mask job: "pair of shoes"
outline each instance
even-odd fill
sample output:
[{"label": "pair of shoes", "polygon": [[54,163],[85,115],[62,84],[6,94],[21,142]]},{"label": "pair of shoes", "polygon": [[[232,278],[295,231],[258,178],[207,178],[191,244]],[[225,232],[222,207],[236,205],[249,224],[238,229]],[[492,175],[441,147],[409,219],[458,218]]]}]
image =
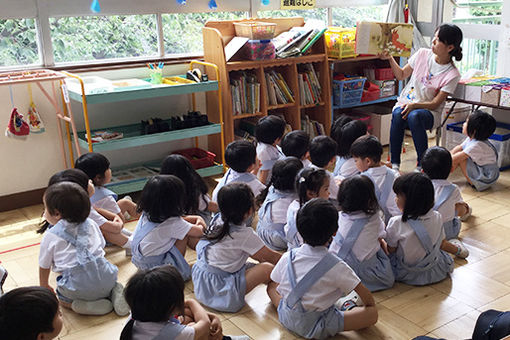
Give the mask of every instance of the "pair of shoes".
[{"label": "pair of shoes", "polygon": [[465,215],[460,216],[460,220],[463,222],[465,221],[471,216],[472,212],[472,208],[469,206],[468,210],[469,211],[464,214]]},{"label": "pair of shoes", "polygon": [[4,267],[0,265],[0,295],[3,295],[3,285],[5,282],[8,275],[8,272]]},{"label": "pair of shoes", "polygon": [[[353,290],[352,292],[345,296],[339,299],[335,305],[337,306],[342,310],[348,310],[355,307],[356,306],[363,306],[364,304],[362,300],[357,293]],[[345,308],[349,307],[347,308],[349,309],[341,309],[345,307]]]},{"label": "pair of shoes", "polygon": [[71,309],[75,312],[79,314],[88,315],[104,315],[109,313],[113,310],[113,306],[111,301],[107,299],[100,299],[92,301],[78,300],[74,300],[71,305]]},{"label": "pair of shoes", "polygon": [[142,134],[144,134],[144,135],[157,133],[169,131],[170,127],[168,123],[164,121],[160,118],[151,118],[146,121],[142,120],[141,123]]},{"label": "pair of shoes", "polygon": [[123,290],[124,292],[124,287],[121,283],[117,282],[111,292],[111,296],[110,297],[115,313],[120,316],[124,316],[130,313],[130,308],[126,301],[124,297]]},{"label": "pair of shoes", "polygon": [[448,241],[456,246],[457,246],[457,253],[454,255],[456,256],[464,259],[468,257],[469,255],[469,251],[463,243],[458,239],[452,239]]}]

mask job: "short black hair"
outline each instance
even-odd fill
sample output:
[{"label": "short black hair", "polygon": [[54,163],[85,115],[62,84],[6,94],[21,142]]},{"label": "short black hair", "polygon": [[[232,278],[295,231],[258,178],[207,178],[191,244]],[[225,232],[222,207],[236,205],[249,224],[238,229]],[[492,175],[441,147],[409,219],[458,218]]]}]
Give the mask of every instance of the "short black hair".
[{"label": "short black hair", "polygon": [[310,191],[314,193],[318,194],[326,179],[329,180],[329,176],[324,169],[321,169],[310,167],[301,170],[297,175],[295,184],[299,199],[301,205],[305,204],[308,200],[307,192]]},{"label": "short black hair", "polygon": [[37,286],[32,286],[13,289],[0,297],[0,333],[3,340],[37,339],[38,334],[43,333],[50,333],[54,331],[53,322],[59,310],[59,304],[55,294],[46,288]]},{"label": "short black hair", "polygon": [[237,140],[239,141],[234,141],[229,144],[228,145],[225,150],[225,161],[227,165],[235,171],[241,173],[246,172],[248,168],[252,165],[256,163],[256,149],[255,145],[251,142],[247,140]]},{"label": "short black hair", "polygon": [[338,229],[338,212],[335,206],[328,200],[321,198],[314,198],[300,208],[297,214],[297,228],[305,243],[314,246],[324,246],[330,239]]},{"label": "short black hair", "polygon": [[99,176],[99,178],[103,178],[105,173],[110,167],[110,163],[108,159],[103,155],[99,153],[90,152],[82,155],[75,161],[74,167],[81,170],[86,173],[89,178],[93,181],[95,185],[100,185],[95,180],[96,176]]},{"label": "short black hair", "polygon": [[457,25],[445,23],[436,28],[436,32],[439,40],[446,45],[453,45],[453,49],[449,52],[450,58],[454,57],[458,61],[462,60],[463,55],[462,50],[461,44],[463,39],[463,34],[461,29]]},{"label": "short black hair", "polygon": [[341,136],[341,130],[344,125],[352,121],[352,119],[349,115],[341,114],[332,124],[330,136],[338,143]]},{"label": "short black hair", "polygon": [[424,173],[428,175],[430,179],[447,179],[450,173],[452,166],[452,157],[450,153],[446,148],[438,146],[433,146],[426,150],[422,157],[421,164]]},{"label": "short black hair", "polygon": [[337,144],[331,137],[322,135],[313,138],[310,144],[310,157],[311,161],[315,166],[323,168],[329,163],[336,154]]},{"label": "short black hair", "polygon": [[350,154],[354,157],[359,158],[370,158],[373,162],[377,163],[381,161],[381,157],[383,153],[383,148],[379,140],[375,136],[371,135],[365,135],[356,139],[352,145],[350,150]]},{"label": "short black hair", "polygon": [[269,184],[257,197],[257,203],[262,204],[267,196],[269,189],[272,185],[276,189],[282,191],[295,191],[295,179],[298,173],[303,167],[303,163],[297,158],[291,156],[280,159],[275,162],[272,168],[272,174],[271,179]]},{"label": "short black hair", "polygon": [[375,186],[371,179],[363,175],[356,175],[354,176],[343,180],[340,185],[337,197],[339,206],[342,211],[346,213],[351,213],[357,211],[362,211],[367,214],[372,215],[378,211],[379,207],[378,201],[375,192]]},{"label": "short black hair", "polygon": [[402,221],[405,222],[409,219],[415,219],[426,214],[434,205],[435,193],[433,185],[428,176],[422,173],[410,173],[397,177],[393,185],[393,189],[397,196],[402,196],[405,198],[405,202],[402,217]]},{"label": "short black hair", "polygon": [[88,189],[89,177],[81,170],[75,168],[71,169],[68,169],[60,171],[51,176],[48,183],[48,187],[56,183],[63,182],[72,182],[77,184],[81,186],[86,192]]},{"label": "short black hair", "polygon": [[173,175],[156,175],[149,179],[142,191],[140,200],[137,207],[137,212],[144,212],[151,222],[160,223],[171,217],[182,216],[185,212],[184,210],[185,186],[181,179]]},{"label": "short black hair", "polygon": [[481,110],[477,110],[468,116],[467,125],[467,132],[468,136],[477,140],[482,141],[487,140],[494,132],[496,128],[496,122],[495,118],[491,115]]},{"label": "short black hair", "polygon": [[289,132],[285,135],[281,143],[282,152],[287,156],[292,156],[296,157],[301,160],[306,154],[309,150],[310,142],[310,137],[305,131],[301,130],[297,130]]},{"label": "short black hair", "polygon": [[184,308],[184,281],[181,275],[177,269],[171,265],[167,265],[147,270],[143,270],[139,271],[130,278],[124,290],[124,296],[131,310],[132,319],[143,322],[165,322],[171,317],[172,313],[179,314],[183,312]]},{"label": "short black hair", "polygon": [[90,213],[91,205],[87,192],[78,184],[71,182],[60,182],[49,186],[44,193],[44,202],[46,208],[50,214],[54,215],[58,212],[61,216],[61,218],[71,223],[82,223],[86,220]]},{"label": "short black hair", "polygon": [[273,144],[277,139],[282,137],[285,131],[286,122],[278,116],[274,115],[269,115],[259,119],[255,127],[255,136],[258,142],[269,144]]},{"label": "short black hair", "polygon": [[366,124],[359,120],[353,120],[343,125],[339,132],[338,130],[336,134],[337,139],[335,139],[338,145],[337,150],[337,155],[346,158],[350,157],[350,149],[354,141],[358,138],[367,134],[367,128]]}]

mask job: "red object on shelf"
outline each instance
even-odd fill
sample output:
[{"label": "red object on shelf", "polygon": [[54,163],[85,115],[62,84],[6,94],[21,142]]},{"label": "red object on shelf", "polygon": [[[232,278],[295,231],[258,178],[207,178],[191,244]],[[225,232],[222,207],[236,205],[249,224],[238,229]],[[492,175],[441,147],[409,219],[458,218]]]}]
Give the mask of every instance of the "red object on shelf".
[{"label": "red object on shelf", "polygon": [[214,153],[198,148],[192,148],[188,149],[174,151],[173,154],[178,154],[183,156],[187,158],[191,163],[194,169],[199,169],[212,166],[214,165],[214,160],[216,156]]},{"label": "red object on shelf", "polygon": [[380,90],[379,86],[375,84],[368,81],[366,81],[365,84],[361,100],[361,102],[365,102],[372,101],[376,100],[380,98]]},{"label": "red object on shelf", "polygon": [[376,68],[375,71],[375,79],[378,80],[391,80],[395,78],[393,72],[391,68]]}]

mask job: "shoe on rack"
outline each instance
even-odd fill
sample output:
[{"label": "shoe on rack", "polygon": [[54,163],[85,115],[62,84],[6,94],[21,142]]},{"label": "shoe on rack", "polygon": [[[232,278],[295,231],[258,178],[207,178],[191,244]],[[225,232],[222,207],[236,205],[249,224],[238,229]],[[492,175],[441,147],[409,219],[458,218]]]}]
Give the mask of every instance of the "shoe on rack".
[{"label": "shoe on rack", "polygon": [[469,251],[465,245],[458,239],[452,239],[448,241],[456,246],[457,246],[457,253],[454,255],[456,256],[463,259],[467,258],[469,255]]}]

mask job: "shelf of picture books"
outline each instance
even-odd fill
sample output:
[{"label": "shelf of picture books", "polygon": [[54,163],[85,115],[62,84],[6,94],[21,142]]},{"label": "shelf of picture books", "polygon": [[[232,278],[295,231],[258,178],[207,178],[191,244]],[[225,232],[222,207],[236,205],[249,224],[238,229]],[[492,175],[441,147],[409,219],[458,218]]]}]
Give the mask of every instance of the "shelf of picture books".
[{"label": "shelf of picture books", "polygon": [[[254,142],[256,141],[255,136],[255,127],[259,118],[250,118],[241,120],[235,122],[234,135],[234,140],[238,140],[243,139],[248,140]],[[288,120],[289,116],[280,110],[269,113],[279,116],[279,117],[286,121],[285,133],[292,131],[293,129],[291,125]]]}]

